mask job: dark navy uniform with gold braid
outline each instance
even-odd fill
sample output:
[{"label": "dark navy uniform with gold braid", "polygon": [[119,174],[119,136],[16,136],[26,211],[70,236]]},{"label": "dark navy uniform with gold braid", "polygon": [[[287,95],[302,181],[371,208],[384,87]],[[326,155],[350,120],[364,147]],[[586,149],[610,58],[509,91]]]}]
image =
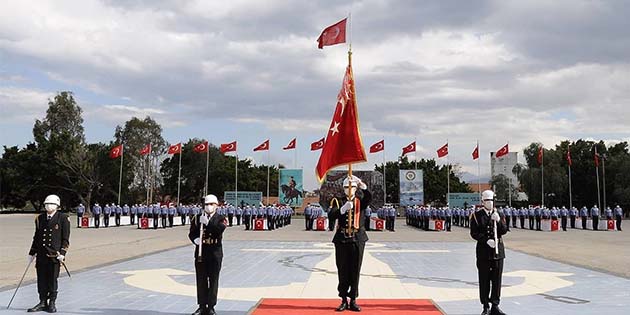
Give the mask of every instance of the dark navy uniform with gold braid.
[{"label": "dark navy uniform with gold braid", "polygon": [[57,278],[60,270],[60,261],[56,258],[59,254],[65,256],[69,247],[70,225],[69,217],[66,214],[56,211],[49,220],[47,213],[39,214],[35,220],[35,231],[29,255],[36,255],[37,283],[39,296],[41,301],[49,299],[53,301],[57,298],[58,284]]}]

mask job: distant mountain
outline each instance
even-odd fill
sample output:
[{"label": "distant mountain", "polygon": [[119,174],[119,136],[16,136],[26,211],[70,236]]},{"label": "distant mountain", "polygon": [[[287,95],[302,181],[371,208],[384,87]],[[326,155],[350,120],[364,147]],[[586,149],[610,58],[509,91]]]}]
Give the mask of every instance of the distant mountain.
[{"label": "distant mountain", "polygon": [[[461,180],[465,181],[467,183],[477,183],[478,179],[477,174],[473,174],[468,172],[464,172],[459,175]],[[479,179],[482,183],[487,183],[490,181],[490,177],[486,174],[482,174]]]}]

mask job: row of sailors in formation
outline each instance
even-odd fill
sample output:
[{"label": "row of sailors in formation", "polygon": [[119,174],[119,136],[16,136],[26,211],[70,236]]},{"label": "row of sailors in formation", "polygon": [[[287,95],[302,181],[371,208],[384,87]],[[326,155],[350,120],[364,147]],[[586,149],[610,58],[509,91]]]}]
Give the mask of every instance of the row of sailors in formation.
[{"label": "row of sailors in formation", "polygon": [[[186,224],[187,219],[202,212],[202,206],[198,204],[176,206],[172,203],[168,205],[160,204],[147,205],[135,204],[130,207],[126,204],[123,206],[112,204],[107,204],[102,207],[96,202],[92,208],[92,214],[94,215],[96,228],[100,225],[100,218],[102,213],[104,220],[104,226],[109,227],[109,216],[115,216],[116,226],[120,226],[120,216],[131,216],[130,224],[135,225],[135,218],[145,217],[162,218],[162,227],[173,226],[173,216],[181,216],[181,225]],[[235,217],[237,225],[241,225],[241,217],[248,230],[251,222],[254,218],[272,218],[275,220],[268,220],[268,226],[285,225],[290,223],[290,218],[293,213],[293,209],[287,206],[282,205],[256,206],[245,206],[243,207],[226,204],[217,208],[217,213],[228,218],[229,226],[231,226]],[[80,226],[80,218],[84,216],[86,209],[81,203],[77,208],[77,226]],[[158,221],[154,220],[154,228],[157,228]],[[282,222],[276,222],[282,220]]]},{"label": "row of sailors in formation", "polygon": [[[94,215],[106,214],[105,215],[117,214],[128,215],[156,214],[179,215],[198,215],[202,209],[201,205],[182,205],[177,208],[174,204],[166,205],[155,204],[151,205],[141,205],[135,204],[130,207],[126,204],[123,206],[112,204],[108,204],[102,207],[97,203],[91,208]],[[228,204],[217,208],[217,213],[224,216],[235,215],[261,215],[265,216],[270,215],[290,215],[293,211],[289,206],[278,206],[274,205],[268,206],[249,206],[241,207]],[[85,213],[86,208],[81,203],[77,209],[77,214],[81,216]]]},{"label": "row of sailors in formation", "polygon": [[[601,213],[597,206],[594,206],[590,209],[583,207],[579,210],[575,207],[568,209],[565,207],[560,208],[554,207],[550,209],[546,208],[529,206],[529,208],[518,208],[503,207],[496,209],[507,217],[516,216],[527,216],[540,217],[543,219],[556,219],[563,216],[596,217],[600,217]],[[408,217],[429,217],[435,219],[443,219],[448,217],[463,216],[469,216],[475,209],[471,207],[466,209],[456,208],[451,210],[450,208],[439,208],[419,206],[411,206],[405,208],[405,215]],[[618,216],[623,216],[623,211],[621,207],[617,205],[613,210],[608,206],[604,212],[604,216],[610,220]]]}]

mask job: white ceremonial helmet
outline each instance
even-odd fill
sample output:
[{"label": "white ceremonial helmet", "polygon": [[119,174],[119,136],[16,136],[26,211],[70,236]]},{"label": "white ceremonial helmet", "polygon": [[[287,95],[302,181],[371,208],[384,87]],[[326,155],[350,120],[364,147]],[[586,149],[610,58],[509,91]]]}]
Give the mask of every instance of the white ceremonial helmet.
[{"label": "white ceremonial helmet", "polygon": [[52,194],[54,195],[49,195],[45,198],[44,203],[44,205],[50,204],[54,204],[55,205],[60,206],[60,198],[56,195]]},{"label": "white ceremonial helmet", "polygon": [[204,199],[204,204],[208,205],[209,204],[213,204],[218,205],[218,200],[216,196],[211,194],[208,194]]},{"label": "white ceremonial helmet", "polygon": [[494,206],[494,192],[491,190],[486,190],[482,192],[482,202],[486,210],[493,210]]}]

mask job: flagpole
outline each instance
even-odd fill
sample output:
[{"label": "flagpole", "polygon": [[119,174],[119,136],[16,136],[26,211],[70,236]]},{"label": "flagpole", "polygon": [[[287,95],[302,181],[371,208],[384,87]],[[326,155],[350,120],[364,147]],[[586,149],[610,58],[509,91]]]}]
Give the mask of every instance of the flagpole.
[{"label": "flagpole", "polygon": [[[387,193],[386,186],[386,170],[385,155],[385,151],[383,147],[383,150],[383,187],[384,197],[383,195],[384,205],[386,204],[386,195],[387,197],[386,191]],[[384,143],[384,136],[383,138],[383,145]]]},{"label": "flagpole", "polygon": [[544,209],[545,205],[544,200],[544,150],[541,145],[540,151],[541,150],[542,151],[541,160],[541,205]]},{"label": "flagpole", "polygon": [[269,147],[267,150],[268,154],[267,159],[268,157],[267,164],[267,194],[266,203],[269,204],[270,186],[270,153]]},{"label": "flagpole", "polygon": [[599,177],[599,156],[597,153],[597,147],[595,147],[595,158],[597,159],[596,168],[596,172],[597,190],[598,208],[602,209],[601,208],[600,192]]},{"label": "flagpole", "polygon": [[[446,202],[447,208],[449,205],[450,187],[450,169],[449,156],[447,152],[447,161],[446,159],[447,165],[447,189]],[[447,140],[447,151],[448,149],[448,138]]]},{"label": "flagpole", "polygon": [[183,149],[180,141],[179,163],[178,175],[178,179],[177,198],[177,206],[179,206],[180,202],[180,192],[181,174],[181,161]]},{"label": "flagpole", "polygon": [[236,152],[235,157],[235,205],[233,206],[238,206],[238,155]]},{"label": "flagpole", "polygon": [[481,201],[481,189],[480,172],[480,159],[481,155],[479,153],[479,142],[477,139],[477,149],[478,173],[478,193]]},{"label": "flagpole", "polygon": [[209,140],[206,145],[207,154],[206,165],[205,183],[204,188],[204,198],[207,194],[208,188],[208,184],[209,166]]},{"label": "flagpole", "polygon": [[414,167],[416,171],[417,169],[417,138],[414,138]]},{"label": "flagpole", "polygon": [[606,189],[605,170],[605,165],[606,157],[604,153],[602,156],[602,178],[603,184],[602,182],[603,190],[603,207],[601,208],[601,212],[605,211],[607,205],[606,202]]},{"label": "flagpole", "polygon": [[146,202],[148,205],[149,191],[149,186],[150,184],[148,178],[149,180],[149,176],[150,176],[148,171],[149,169],[148,165],[149,165],[148,161],[150,154],[149,152],[147,155],[147,156],[143,162],[143,172],[145,177],[146,197]]},{"label": "flagpole", "polygon": [[120,205],[121,197],[121,193],[122,175],[123,164],[124,154],[124,145],[121,145],[121,160],[120,165],[119,180],[118,199],[118,205]]},{"label": "flagpole", "polygon": [[569,184],[569,204],[571,210],[572,208],[572,194],[571,171],[571,167],[572,166],[568,165]]}]

